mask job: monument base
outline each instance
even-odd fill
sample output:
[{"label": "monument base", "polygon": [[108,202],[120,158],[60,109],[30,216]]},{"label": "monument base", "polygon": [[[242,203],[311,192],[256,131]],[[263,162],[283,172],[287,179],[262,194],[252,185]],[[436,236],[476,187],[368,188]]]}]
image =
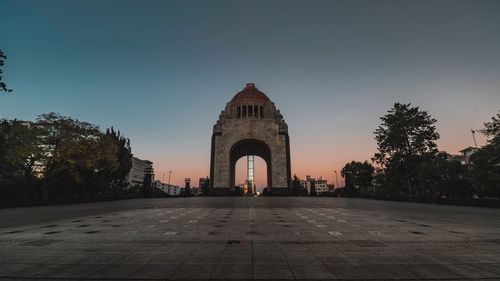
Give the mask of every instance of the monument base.
[{"label": "monument base", "polygon": [[[215,187],[210,189],[210,193],[208,193],[212,196],[241,196],[240,194],[236,194],[233,192],[231,192],[230,188],[220,187]],[[286,187],[274,187],[272,188],[271,188],[269,193],[263,194],[265,196],[290,196],[291,192],[290,188]]]},{"label": "monument base", "polygon": [[229,188],[215,188],[215,187],[210,189],[210,195],[213,196],[230,196],[235,194],[230,193],[230,192]]},{"label": "monument base", "polygon": [[291,195],[291,191],[290,188],[286,187],[273,187],[272,189],[271,187],[271,192],[267,195],[274,196],[289,196]]}]

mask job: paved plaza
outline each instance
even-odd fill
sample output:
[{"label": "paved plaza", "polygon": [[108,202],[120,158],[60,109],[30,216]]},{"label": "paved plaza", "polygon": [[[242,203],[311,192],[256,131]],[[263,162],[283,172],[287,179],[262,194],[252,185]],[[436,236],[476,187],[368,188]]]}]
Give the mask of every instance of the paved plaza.
[{"label": "paved plaza", "polygon": [[304,279],[345,280],[386,279],[409,280],[500,280],[500,209],[433,205],[358,199],[281,197],[275,198],[198,197],[194,198],[144,199],[80,204],[4,209],[0,210],[0,279],[90,279],[99,280],[114,279],[158,280],[177,279]]}]

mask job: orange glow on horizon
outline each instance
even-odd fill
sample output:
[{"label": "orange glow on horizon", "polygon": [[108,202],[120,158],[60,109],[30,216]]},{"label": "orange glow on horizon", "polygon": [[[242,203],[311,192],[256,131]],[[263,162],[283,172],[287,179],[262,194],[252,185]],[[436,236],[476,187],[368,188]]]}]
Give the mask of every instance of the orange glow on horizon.
[{"label": "orange glow on horizon", "polygon": [[[302,147],[298,144],[294,144],[292,148],[292,176],[297,175],[300,179],[304,179],[308,175],[317,178],[321,177],[327,180],[329,184],[333,184],[337,186],[335,175],[335,169],[337,172],[339,185],[344,186],[344,180],[341,176],[340,172],[346,163],[353,161],[367,161],[371,163],[370,159],[376,151],[376,144],[374,140],[371,140],[371,145],[355,148],[356,141],[351,142],[353,145],[351,149],[341,149],[338,147],[315,146],[314,150],[306,146]],[[183,186],[185,178],[191,178],[191,186],[198,186],[199,177],[209,177],[209,159],[200,159],[194,163],[190,161],[177,161],[177,165],[167,166],[163,159],[155,159],[152,157],[154,163],[155,173],[155,178],[164,182],[168,182],[168,171],[172,170],[170,183],[173,184]],[[471,140],[465,139],[453,139],[452,141],[441,139],[437,141],[439,150],[454,154],[458,154],[459,150],[471,145],[472,137]],[[255,180],[258,191],[267,186],[267,170],[265,161],[259,157],[255,157]],[[241,157],[236,164],[236,184],[241,184],[245,182],[246,176],[246,157]],[[486,144],[486,139],[481,134],[475,134],[479,146]]]}]

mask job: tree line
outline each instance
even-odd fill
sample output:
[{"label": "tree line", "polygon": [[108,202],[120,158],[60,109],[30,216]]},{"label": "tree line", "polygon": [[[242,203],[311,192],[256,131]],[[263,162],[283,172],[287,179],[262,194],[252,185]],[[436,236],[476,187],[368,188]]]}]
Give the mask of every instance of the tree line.
[{"label": "tree line", "polygon": [[132,155],[130,145],[130,141],[112,128],[102,131],[95,125],[55,113],[41,114],[34,122],[29,121],[0,119],[0,201],[31,200],[94,200],[98,199],[120,197],[136,191],[128,188],[127,176],[132,166]]},{"label": "tree line", "polygon": [[449,155],[438,151],[436,143],[440,136],[436,131],[436,120],[427,112],[409,104],[396,103],[381,119],[381,124],[374,132],[378,148],[370,162],[366,161],[362,162],[352,161],[344,166],[341,173],[345,180],[344,196],[365,196],[411,198],[500,198],[500,112],[488,122],[484,123],[484,128],[479,131],[487,137],[487,144],[471,155],[468,162],[464,164],[457,160],[450,159]]}]

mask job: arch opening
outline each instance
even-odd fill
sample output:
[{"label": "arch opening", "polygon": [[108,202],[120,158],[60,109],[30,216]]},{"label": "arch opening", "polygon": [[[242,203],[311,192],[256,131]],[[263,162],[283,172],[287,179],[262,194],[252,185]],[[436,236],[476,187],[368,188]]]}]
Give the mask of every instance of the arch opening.
[{"label": "arch opening", "polygon": [[235,182],[236,186],[235,191],[239,191],[242,190],[241,194],[247,195],[256,194],[262,194],[265,187],[267,187],[267,165],[263,158],[253,155],[253,162],[250,156],[244,156],[237,160],[235,166]]},{"label": "arch opening", "polygon": [[261,158],[265,161],[266,165],[267,175],[267,187],[272,187],[272,182],[271,151],[268,145],[264,142],[259,140],[253,139],[246,139],[239,141],[232,146],[230,150],[230,161],[229,165],[230,169],[229,178],[230,187],[234,187],[236,183],[236,164],[239,159],[246,156],[252,155],[257,156]]}]

